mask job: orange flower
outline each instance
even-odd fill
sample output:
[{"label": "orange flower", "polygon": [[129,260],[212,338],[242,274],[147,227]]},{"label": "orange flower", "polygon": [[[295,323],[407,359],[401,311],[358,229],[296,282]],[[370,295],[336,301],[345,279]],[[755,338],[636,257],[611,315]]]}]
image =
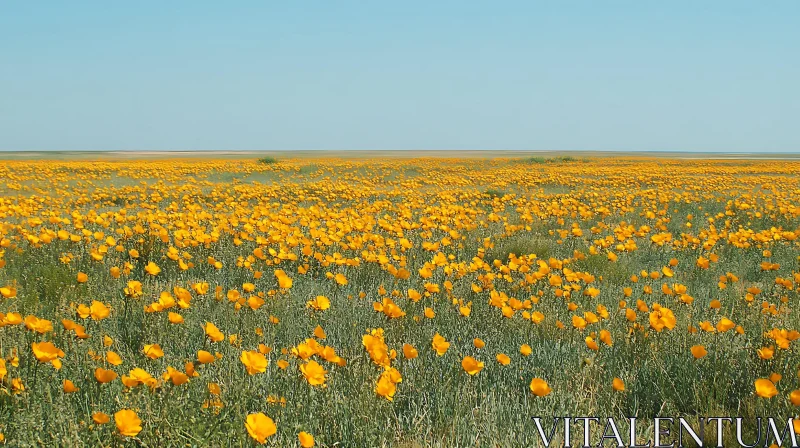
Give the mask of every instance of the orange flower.
[{"label": "orange flower", "polygon": [[51,342],[42,342],[40,343],[32,343],[32,350],[34,355],[39,362],[46,363],[57,361],[59,357],[63,357],[65,356],[64,352],[59,349]]},{"label": "orange flower", "polygon": [[114,414],[114,417],[117,429],[122,435],[129,437],[136,437],[142,429],[141,424],[142,422],[134,411],[127,409],[123,409]]},{"label": "orange flower", "polygon": [[112,381],[118,377],[117,373],[111,370],[107,370],[102,368],[97,368],[94,373],[96,380],[101,383],[108,383]]},{"label": "orange flower", "polygon": [[774,354],[774,350],[770,347],[764,347],[760,349],[757,349],[757,353],[759,357],[763,360],[767,360],[772,359]]},{"label": "orange flower", "polygon": [[328,372],[320,365],[315,361],[311,360],[306,363],[299,366],[300,370],[308,383],[313,386],[325,386],[326,377],[325,376]]},{"label": "orange flower", "polygon": [[444,355],[450,347],[450,343],[443,337],[438,333],[436,333],[433,339],[432,344],[433,349],[435,350],[438,356]]},{"label": "orange flower", "polygon": [[658,332],[660,332],[665,328],[672,330],[676,325],[677,321],[672,311],[666,307],[656,306],[659,304],[653,304],[653,310],[649,315],[650,326]]},{"label": "orange flower", "polygon": [[[30,315],[25,317],[24,323],[26,328],[37,333],[42,334],[53,331],[52,322],[48,320],[44,319],[40,319],[32,315]],[[6,317],[6,321],[10,316],[14,313],[10,313]]]},{"label": "orange flower", "polygon": [[63,391],[66,393],[73,393],[79,391],[79,388],[75,386],[73,382],[71,380],[65,379],[63,382]]},{"label": "orange flower", "polygon": [[216,359],[210,352],[203,350],[199,350],[197,353],[197,357],[198,361],[202,364],[206,364],[213,363]]},{"label": "orange flower", "polygon": [[482,370],[485,363],[477,361],[477,360],[470,356],[466,356],[462,361],[461,365],[464,371],[470,375],[474,376]]},{"label": "orange flower", "polygon": [[299,441],[302,448],[310,448],[314,447],[315,443],[314,437],[310,434],[306,432],[299,432],[298,437]]},{"label": "orange flower", "polygon": [[717,327],[716,327],[718,331],[722,333],[734,328],[735,324],[729,319],[724,317],[718,322]]},{"label": "orange flower", "polygon": [[395,369],[390,367],[385,370],[384,371],[379,378],[375,388],[376,394],[385,398],[389,401],[393,401],[393,398],[396,392],[396,384],[402,382],[402,378],[399,372]]},{"label": "orange flower", "polygon": [[15,298],[17,294],[17,292],[16,288],[10,285],[4,287],[0,287],[0,294],[3,298],[8,299]]},{"label": "orange flower", "polygon": [[402,348],[404,356],[407,359],[412,359],[417,358],[418,354],[418,352],[412,345],[405,343]]},{"label": "orange flower", "polygon": [[272,419],[264,414],[259,412],[260,413],[248,414],[245,425],[249,435],[260,444],[264,444],[267,438],[275,434],[277,431],[276,425]]},{"label": "orange flower", "polygon": [[92,419],[95,423],[99,425],[108,423],[110,421],[110,417],[106,414],[102,412],[94,412],[92,415]]},{"label": "orange flower", "polygon": [[240,361],[245,365],[248,374],[252,375],[265,372],[268,364],[268,361],[265,356],[257,351],[243,351],[240,357]]},{"label": "orange flower", "polygon": [[102,320],[106,318],[110,315],[110,308],[101,302],[94,300],[89,308],[91,318],[96,321]]},{"label": "orange flower", "polygon": [[148,358],[153,359],[157,359],[164,356],[164,353],[159,344],[146,344],[144,347],[143,352]]},{"label": "orange flower", "polygon": [[116,366],[121,365],[123,361],[122,360],[121,358],[116,352],[112,351],[107,351],[106,354],[106,358],[107,362],[111,364]]},{"label": "orange flower", "polygon": [[799,389],[792,391],[789,396],[791,403],[795,406],[800,406],[800,389]]},{"label": "orange flower", "polygon": [[692,347],[691,348],[691,352],[695,359],[699,359],[704,357],[707,355],[707,351],[704,346],[700,345],[696,345]]},{"label": "orange flower", "polygon": [[330,301],[327,297],[319,295],[313,300],[306,303],[307,308],[311,308],[317,311],[322,311],[326,310],[330,308]]},{"label": "orange flower", "polygon": [[536,396],[543,397],[551,393],[551,389],[547,383],[547,382],[539,378],[533,378],[530,384],[529,388]]},{"label": "orange flower", "polygon": [[149,274],[153,276],[154,276],[158,275],[161,271],[160,267],[157,266],[154,262],[150,261],[145,267],[144,270]]},{"label": "orange flower", "polygon": [[778,392],[774,384],[771,380],[767,379],[757,379],[754,384],[755,384],[755,392],[757,396],[764,398],[770,398],[778,394]]},{"label": "orange flower", "polygon": [[208,338],[213,342],[219,342],[224,340],[225,338],[224,334],[211,322],[206,322],[205,327],[204,325],[204,330]]}]

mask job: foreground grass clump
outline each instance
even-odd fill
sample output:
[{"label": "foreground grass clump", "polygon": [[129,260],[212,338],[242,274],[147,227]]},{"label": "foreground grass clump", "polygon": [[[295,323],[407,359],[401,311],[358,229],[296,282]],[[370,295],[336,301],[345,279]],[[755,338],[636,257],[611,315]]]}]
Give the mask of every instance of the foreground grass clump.
[{"label": "foreground grass clump", "polygon": [[[788,161],[701,161],[594,159],[581,163],[545,163],[534,173],[517,159],[344,160],[319,158],[264,164],[255,160],[13,161],[0,165],[0,432],[11,446],[254,446],[537,446],[539,438],[531,417],[575,416],[652,417],[741,416],[746,420],[744,440],[754,440],[756,416],[790,417],[800,413],[798,305],[800,212],[799,163]],[[652,438],[652,428],[638,428],[643,441]],[[736,440],[729,425],[724,440]]]}]

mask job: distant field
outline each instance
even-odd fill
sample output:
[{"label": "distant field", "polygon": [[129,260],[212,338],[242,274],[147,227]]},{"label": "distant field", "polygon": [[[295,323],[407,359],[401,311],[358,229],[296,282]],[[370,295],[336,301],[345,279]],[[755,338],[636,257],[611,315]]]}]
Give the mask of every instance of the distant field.
[{"label": "distant field", "polygon": [[[557,416],[652,417],[744,416],[746,440],[754,440],[756,417],[791,417],[800,413],[798,288],[800,283],[800,156],[779,154],[579,153],[491,151],[389,152],[0,153],[0,433],[8,446],[268,446],[527,447],[541,444],[532,418]],[[639,428],[642,441],[653,437],[653,427]],[[726,427],[725,441],[735,441],[734,427]]]}]

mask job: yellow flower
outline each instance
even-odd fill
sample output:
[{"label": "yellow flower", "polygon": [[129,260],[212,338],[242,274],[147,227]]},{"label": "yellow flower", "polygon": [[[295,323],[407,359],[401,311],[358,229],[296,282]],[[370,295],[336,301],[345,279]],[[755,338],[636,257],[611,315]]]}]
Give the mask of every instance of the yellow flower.
[{"label": "yellow flower", "polygon": [[315,361],[311,360],[306,363],[299,366],[300,370],[308,383],[313,386],[324,386],[326,381],[325,375],[328,373],[324,368]]},{"label": "yellow flower", "polygon": [[725,332],[735,327],[735,325],[732,321],[727,318],[724,317],[718,322],[717,326],[717,330],[720,332]]},{"label": "yellow flower", "polygon": [[526,357],[532,354],[532,348],[527,344],[523,344],[520,348],[520,352],[523,356],[527,356]]},{"label": "yellow flower", "polygon": [[767,360],[772,359],[774,354],[774,350],[770,347],[764,347],[760,349],[757,349],[757,353],[759,357],[763,360]]},{"label": "yellow flower", "polygon": [[120,434],[129,437],[135,437],[142,430],[141,423],[142,423],[140,419],[134,411],[127,409],[123,409],[114,414],[115,423]]},{"label": "yellow flower", "polygon": [[314,447],[315,443],[314,437],[310,434],[306,432],[299,432],[298,437],[299,441],[302,448],[310,448]]},{"label": "yellow flower", "polygon": [[153,359],[157,359],[164,356],[164,353],[159,344],[146,344],[144,347],[143,352],[148,358]]},{"label": "yellow flower", "polygon": [[418,357],[418,352],[412,345],[405,343],[402,348],[404,356],[407,359],[413,359]]},{"label": "yellow flower", "polygon": [[245,365],[248,374],[252,375],[265,372],[268,364],[268,361],[265,356],[257,351],[243,351],[240,357],[240,361]]},{"label": "yellow flower", "polygon": [[95,423],[99,425],[108,423],[110,421],[110,417],[106,414],[102,412],[94,412],[92,415],[92,419]]},{"label": "yellow flower", "polygon": [[311,308],[317,311],[322,311],[326,310],[330,308],[330,301],[327,297],[319,295],[321,296],[315,296],[317,297],[313,300],[306,303],[307,308]]},{"label": "yellow flower", "polygon": [[187,383],[189,379],[188,375],[181,372],[171,367],[167,367],[167,371],[164,375],[164,380],[170,380],[174,385],[178,386]]},{"label": "yellow flower", "polygon": [[106,318],[110,315],[110,308],[101,302],[94,300],[89,308],[91,318],[96,321],[102,320]]},{"label": "yellow flower", "polygon": [[121,358],[116,352],[112,351],[107,351],[106,354],[106,358],[107,362],[111,364],[116,366],[121,365],[123,361],[122,360]]},{"label": "yellow flower", "polygon": [[470,356],[466,356],[462,361],[461,365],[465,372],[466,372],[470,375],[475,375],[481,371],[484,367],[484,363],[477,360]]},{"label": "yellow flower", "polygon": [[79,391],[79,388],[75,386],[73,382],[71,380],[65,379],[63,382],[63,391],[66,393],[73,393]]},{"label": "yellow flower", "polygon": [[278,282],[279,288],[284,289],[290,289],[293,283],[292,279],[286,275],[286,273],[282,270],[275,270],[274,274]]},{"label": "yellow flower", "polygon": [[207,364],[212,363],[217,359],[210,352],[203,350],[199,350],[197,353],[197,360],[202,364]]},{"label": "yellow flower", "polygon": [[533,378],[529,386],[531,391],[537,396],[542,397],[548,395],[552,391],[547,383],[543,380],[539,378]]},{"label": "yellow flower", "polygon": [[799,389],[792,391],[789,396],[791,403],[795,406],[800,406],[800,389]]},{"label": "yellow flower", "polygon": [[778,392],[774,384],[771,380],[767,379],[757,379],[754,384],[755,384],[755,392],[757,396],[764,398],[769,398],[773,397],[778,394]]},{"label": "yellow flower", "polygon": [[446,341],[444,337],[443,337],[438,333],[436,333],[433,339],[432,344],[433,349],[435,350],[438,356],[444,355],[450,347],[450,343]]},{"label": "yellow flower", "polygon": [[[40,319],[32,315],[30,315],[25,318],[24,323],[26,328],[37,333],[42,334],[53,331],[53,327],[51,321],[44,319]],[[10,315],[14,313],[9,313]],[[8,319],[8,315],[6,318]]]},{"label": "yellow flower", "polygon": [[653,304],[653,310],[650,314],[649,320],[650,322],[650,326],[658,332],[660,332],[665,328],[672,330],[676,325],[677,321],[672,311],[666,307],[656,306],[657,304]]},{"label": "yellow flower", "polygon": [[102,368],[96,368],[94,374],[96,380],[101,383],[107,383],[112,381],[118,377],[117,373],[111,370],[107,370]]},{"label": "yellow flower", "polygon": [[224,340],[225,338],[224,334],[211,322],[206,322],[205,327],[204,325],[204,330],[208,338],[213,342],[219,342]]},{"label": "yellow flower", "polygon": [[691,348],[691,352],[695,359],[699,359],[704,357],[707,355],[707,351],[704,346],[700,345],[696,345],[692,347]]},{"label": "yellow flower", "polygon": [[612,382],[612,386],[614,390],[619,391],[621,392],[625,390],[625,386],[623,381],[619,378],[614,378]]},{"label": "yellow flower", "polygon": [[8,285],[10,286],[0,287],[0,296],[1,296],[6,299],[15,298],[17,294],[17,289],[12,286]]},{"label": "yellow flower", "polygon": [[154,262],[150,261],[145,267],[144,270],[149,274],[153,276],[154,276],[158,275],[161,271],[160,267],[157,266]]},{"label": "yellow flower", "polygon": [[63,357],[65,356],[64,352],[57,348],[53,343],[49,342],[42,342],[40,343],[32,343],[32,350],[34,355],[39,362],[45,363],[49,363],[59,359],[59,357]]},{"label": "yellow flower", "polygon": [[393,368],[387,368],[380,376],[376,385],[375,390],[376,394],[385,398],[389,401],[393,401],[393,398],[396,392],[396,384],[402,382],[402,378],[399,372]]},{"label": "yellow flower", "polygon": [[259,412],[260,413],[248,414],[245,425],[249,435],[260,444],[264,444],[267,438],[275,434],[277,431],[276,425],[272,419],[264,414]]}]

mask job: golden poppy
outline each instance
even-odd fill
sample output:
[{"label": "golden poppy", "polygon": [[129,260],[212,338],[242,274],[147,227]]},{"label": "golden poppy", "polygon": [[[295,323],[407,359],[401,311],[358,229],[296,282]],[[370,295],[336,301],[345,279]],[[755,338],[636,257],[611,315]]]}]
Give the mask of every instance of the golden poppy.
[{"label": "golden poppy", "polygon": [[307,432],[301,431],[298,435],[299,442],[302,448],[312,448],[315,444],[315,440],[313,436]]},{"label": "golden poppy", "polygon": [[467,356],[463,358],[461,365],[464,371],[470,375],[474,376],[482,370],[485,363],[477,361],[477,360],[470,356]]},{"label": "golden poppy", "polygon": [[265,356],[257,351],[243,351],[240,356],[240,360],[247,370],[248,374],[252,375],[265,372],[268,364],[268,361]]},{"label": "golden poppy", "polygon": [[436,333],[433,339],[432,344],[433,349],[435,350],[438,356],[444,355],[450,347],[450,343],[443,337],[438,333]]},{"label": "golden poppy", "polygon": [[754,384],[755,384],[755,392],[757,396],[764,398],[770,398],[778,394],[778,392],[774,384],[771,380],[767,379],[757,379]]},{"label": "golden poppy", "polygon": [[529,388],[536,396],[543,397],[551,393],[552,391],[546,381],[539,378],[533,378],[530,384]]},{"label": "golden poppy", "polygon": [[275,434],[277,431],[276,425],[272,419],[264,414],[259,412],[259,413],[250,414],[247,416],[245,426],[250,436],[260,444],[264,444],[267,438]]}]

